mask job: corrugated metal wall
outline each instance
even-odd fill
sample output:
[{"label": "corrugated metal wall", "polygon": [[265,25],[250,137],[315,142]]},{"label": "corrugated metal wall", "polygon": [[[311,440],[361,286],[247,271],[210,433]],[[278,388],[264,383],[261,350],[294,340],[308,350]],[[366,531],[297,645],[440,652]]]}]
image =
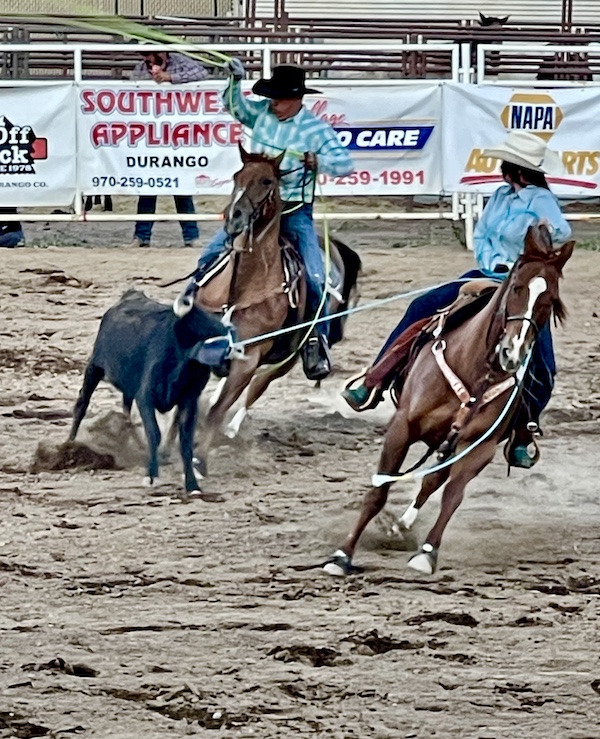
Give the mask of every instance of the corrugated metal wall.
[{"label": "corrugated metal wall", "polygon": [[[438,20],[478,20],[480,11],[486,15],[498,17],[509,16],[511,22],[534,22],[557,23],[561,22],[562,0],[460,0],[452,1],[432,0],[349,0],[334,4],[316,0],[285,0],[285,10],[290,18],[354,17],[366,20],[381,18],[404,20],[434,19]],[[573,21],[577,23],[600,22],[600,0],[573,0]],[[272,17],[274,6],[273,0],[256,0],[257,16]]]}]

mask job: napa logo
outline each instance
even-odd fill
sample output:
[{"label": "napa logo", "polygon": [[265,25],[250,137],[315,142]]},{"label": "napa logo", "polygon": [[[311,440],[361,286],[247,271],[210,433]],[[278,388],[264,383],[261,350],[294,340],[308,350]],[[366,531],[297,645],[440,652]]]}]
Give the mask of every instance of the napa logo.
[{"label": "napa logo", "polygon": [[557,130],[564,117],[563,113],[554,100],[549,94],[541,93],[516,93],[511,98],[500,114],[500,118],[506,130],[510,131],[515,130],[528,131],[536,134],[547,142]]}]

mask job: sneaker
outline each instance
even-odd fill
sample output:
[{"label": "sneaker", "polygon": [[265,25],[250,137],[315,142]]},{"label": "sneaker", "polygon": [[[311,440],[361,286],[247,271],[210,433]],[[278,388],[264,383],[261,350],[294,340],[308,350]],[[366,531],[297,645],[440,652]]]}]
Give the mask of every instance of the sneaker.
[{"label": "sneaker", "polygon": [[363,383],[353,388],[347,388],[342,391],[341,395],[354,410],[360,410],[370,397],[370,391]]},{"label": "sneaker", "polygon": [[527,446],[523,444],[516,444],[518,445],[511,446],[508,451],[507,459],[510,466],[528,469],[532,468],[537,463],[537,458],[530,455]]},{"label": "sneaker", "polygon": [[184,247],[187,248],[192,248],[198,250],[200,249],[200,240],[197,238],[188,241],[184,241]]},{"label": "sneaker", "polygon": [[139,237],[135,236],[134,237],[131,243],[131,247],[137,247],[146,248],[150,247],[150,242],[141,240]]}]

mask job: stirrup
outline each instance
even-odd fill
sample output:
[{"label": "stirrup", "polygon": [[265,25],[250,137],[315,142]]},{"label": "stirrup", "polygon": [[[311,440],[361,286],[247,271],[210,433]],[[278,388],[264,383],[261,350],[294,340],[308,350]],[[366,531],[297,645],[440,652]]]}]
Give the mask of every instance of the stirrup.
[{"label": "stirrup", "polygon": [[358,374],[351,377],[346,383],[342,392],[342,396],[355,411],[361,412],[375,408],[383,399],[383,393],[380,387],[367,388],[369,394],[365,400],[359,405],[357,406],[349,402],[344,393],[354,390],[353,386],[357,384],[363,384],[363,381],[366,375],[366,368]]},{"label": "stirrup", "polygon": [[[536,438],[537,434],[532,434],[530,442],[526,444],[515,444],[515,434],[513,432],[504,446],[504,455],[509,467],[516,467],[524,469],[530,469],[540,460],[541,452]],[[516,448],[523,447],[526,451],[532,443],[534,447],[534,454],[532,455],[527,451],[527,461],[517,459],[513,453]]]}]

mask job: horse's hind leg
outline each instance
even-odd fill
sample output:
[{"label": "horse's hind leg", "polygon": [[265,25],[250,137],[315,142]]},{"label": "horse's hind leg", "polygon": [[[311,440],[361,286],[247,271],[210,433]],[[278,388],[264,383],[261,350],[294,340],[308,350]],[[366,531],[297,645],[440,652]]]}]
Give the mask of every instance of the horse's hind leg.
[{"label": "horse's hind leg", "polygon": [[452,516],[463,500],[465,487],[494,457],[497,441],[493,439],[481,444],[465,457],[457,462],[451,467],[449,478],[442,495],[441,510],[434,525],[427,535],[424,543],[417,554],[409,560],[409,567],[426,574],[433,574],[436,569],[438,552],[445,529]]},{"label": "horse's hind leg", "polygon": [[292,359],[276,366],[272,368],[268,368],[264,371],[254,376],[248,388],[243,406],[236,412],[224,431],[225,435],[229,438],[235,438],[239,432],[241,425],[245,418],[250,408],[264,393],[272,381],[281,377],[288,373],[297,360],[297,355],[294,355]]},{"label": "horse's hind leg", "polygon": [[87,410],[92,395],[101,380],[104,376],[104,370],[100,367],[90,362],[85,371],[83,383],[74,407],[72,425],[68,439],[69,441],[73,441],[77,434],[80,425]]},{"label": "horse's hind leg", "polygon": [[[329,561],[325,563],[324,570],[333,575],[344,575],[352,572],[352,558],[361,535],[368,524],[384,507],[387,501],[390,483],[377,487],[372,487],[365,497],[360,514],[355,524],[349,533],[341,549],[337,550]],[[395,474],[404,460],[410,443],[408,423],[405,412],[398,411],[391,423],[386,434],[378,471],[382,474]]]}]

